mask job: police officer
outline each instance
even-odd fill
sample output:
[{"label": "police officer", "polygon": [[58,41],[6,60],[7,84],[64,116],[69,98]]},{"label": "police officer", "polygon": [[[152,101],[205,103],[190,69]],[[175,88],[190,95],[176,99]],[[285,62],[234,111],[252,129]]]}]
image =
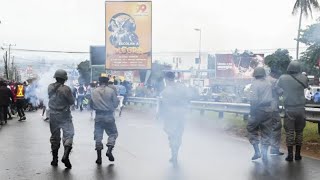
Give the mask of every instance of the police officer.
[{"label": "police officer", "polygon": [[169,144],[171,151],[171,157],[170,161],[173,165],[177,165],[178,153],[182,142],[182,138],[186,117],[188,111],[187,107],[189,102],[191,98],[187,88],[183,84],[174,82],[175,76],[174,72],[167,72],[165,75],[166,81],[166,85],[165,89],[161,93],[161,99],[159,112],[159,116],[164,122],[164,130],[168,136]]},{"label": "police officer", "polygon": [[109,77],[103,76],[99,78],[100,86],[93,90],[91,102],[91,106],[96,112],[95,120],[94,139],[96,143],[95,148],[97,152],[97,158],[96,163],[100,165],[102,162],[101,152],[103,148],[103,142],[102,144],[104,130],[108,136],[108,140],[107,147],[108,147],[106,155],[110,161],[114,161],[114,157],[112,151],[115,145],[118,134],[117,128],[115,123],[114,110],[118,107],[119,103],[116,93],[113,89],[108,86]]},{"label": "police officer", "polygon": [[287,69],[287,74],[282,75],[279,79],[277,86],[283,89],[284,104],[285,110],[284,126],[286,133],[286,142],[288,151],[288,155],[286,158],[287,161],[293,161],[293,146],[295,146],[296,150],[295,156],[295,160],[301,160],[302,158],[300,153],[303,139],[303,131],[306,124],[305,115],[305,102],[304,89],[308,87],[308,80],[306,76],[301,73],[301,67],[299,61],[291,61]]},{"label": "police officer", "polygon": [[281,138],[282,123],[281,120],[279,109],[279,97],[282,93],[282,89],[276,86],[277,80],[279,77],[276,72],[275,69],[271,69],[271,72],[267,79],[272,83],[272,88],[273,86],[272,93],[272,98],[273,96],[272,104],[272,134],[271,145],[270,154],[275,155],[284,155],[284,153],[280,152]]},{"label": "police officer", "polygon": [[18,114],[20,118],[19,121],[23,120],[27,120],[26,119],[23,107],[24,107],[25,99],[25,86],[21,83],[17,83],[16,88],[16,105]]},{"label": "police officer", "polygon": [[13,95],[11,91],[7,86],[4,80],[0,79],[0,125],[3,125],[3,120],[6,124],[7,122],[8,107],[11,101],[13,101]]},{"label": "police officer", "polygon": [[[272,128],[272,109],[271,105],[272,101],[272,85],[270,81],[266,80],[266,73],[263,67],[258,67],[254,69],[253,75],[255,78],[252,83],[250,93],[250,117],[248,121],[247,128],[249,136],[249,141],[253,146],[255,153],[251,160],[259,159],[262,155],[263,162],[267,160],[267,156],[268,148],[270,144],[270,139]],[[262,149],[260,154],[259,143],[260,145],[259,135],[259,131],[261,135],[261,145]]]},{"label": "police officer", "polygon": [[69,159],[69,155],[72,148],[74,132],[74,127],[72,122],[72,118],[70,108],[73,104],[75,100],[72,94],[71,88],[63,84],[68,79],[67,74],[65,70],[60,69],[55,72],[54,77],[56,80],[56,82],[49,85],[48,90],[49,100],[50,118],[50,125],[51,137],[50,139],[53,159],[51,163],[52,166],[58,166],[58,151],[60,147],[60,143],[61,139],[60,134],[60,128],[63,132],[63,136],[64,154],[62,158],[62,162],[64,163],[67,168],[71,168],[72,166]]}]

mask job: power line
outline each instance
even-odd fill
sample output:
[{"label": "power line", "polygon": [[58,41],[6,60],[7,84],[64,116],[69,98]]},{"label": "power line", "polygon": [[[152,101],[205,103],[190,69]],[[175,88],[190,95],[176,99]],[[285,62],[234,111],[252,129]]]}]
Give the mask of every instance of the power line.
[{"label": "power line", "polygon": [[15,48],[11,48],[11,50],[19,51],[34,52],[40,52],[55,53],[59,53],[74,54],[87,54],[91,52],[79,51],[67,51],[51,50],[45,50],[29,49],[25,49]]},{"label": "power line", "polygon": [[[90,52],[86,51],[71,51],[53,50],[44,50],[34,49],[16,48],[11,48],[11,50],[18,51],[30,52],[49,53],[71,54],[90,54]],[[241,51],[248,50],[254,52],[256,51],[261,52],[268,53],[273,52],[279,49],[286,49],[290,51],[293,51],[297,49],[295,48],[271,48],[267,49],[236,49]],[[185,54],[198,53],[200,52],[192,51],[156,51],[151,53],[156,55],[159,54]],[[208,51],[202,51],[202,53],[226,53],[230,52],[230,53],[234,51],[233,49],[228,49],[230,50],[220,50],[212,51],[214,50]],[[307,47],[301,47],[301,49],[307,49]],[[3,48],[6,49],[8,48]]]}]

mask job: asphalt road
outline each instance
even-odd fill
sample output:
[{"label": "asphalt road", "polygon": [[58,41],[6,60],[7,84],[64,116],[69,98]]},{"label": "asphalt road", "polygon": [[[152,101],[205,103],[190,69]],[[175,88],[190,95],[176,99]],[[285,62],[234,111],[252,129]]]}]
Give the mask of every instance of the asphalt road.
[{"label": "asphalt road", "polygon": [[[90,118],[90,112],[73,112],[75,129],[74,147],[71,155],[72,169],[67,171],[61,161],[56,169],[50,166],[51,157],[49,139],[50,135],[49,124],[41,119],[40,112],[27,113],[27,121],[21,123],[15,119],[10,121],[0,129],[0,180],[12,179],[16,180],[25,179],[58,180],[62,179],[75,180],[103,179],[114,180],[232,180],[308,180],[320,178],[320,161],[308,158],[304,158],[301,162],[286,163],[283,156],[270,156],[269,162],[265,164],[260,160],[254,162],[250,160],[253,152],[248,142],[240,138],[234,138],[198,119],[194,118],[187,123],[183,139],[183,144],[181,148],[178,167],[174,167],[169,163],[170,153],[166,135],[162,128],[161,121],[155,120],[151,113],[141,109],[124,109],[122,117],[117,118],[119,136],[114,153],[116,161],[111,164],[104,155],[102,166],[95,165],[96,155],[93,138],[93,122]],[[59,158],[60,160],[64,151],[60,147]],[[219,124],[220,120],[211,120]]]}]

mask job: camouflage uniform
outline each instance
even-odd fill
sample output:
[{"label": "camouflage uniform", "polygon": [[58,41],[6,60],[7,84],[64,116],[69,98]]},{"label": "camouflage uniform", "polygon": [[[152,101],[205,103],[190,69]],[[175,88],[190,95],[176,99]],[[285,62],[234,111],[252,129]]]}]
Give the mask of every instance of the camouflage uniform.
[{"label": "camouflage uniform", "polygon": [[182,137],[186,118],[187,111],[188,113],[187,106],[191,98],[189,97],[191,93],[189,93],[187,87],[186,87],[179,83],[175,83],[168,86],[162,91],[161,96],[162,98],[160,104],[160,118],[164,120],[164,131],[167,133],[170,147],[171,149],[172,157],[171,161],[176,162],[177,160],[178,152],[182,141]]},{"label": "camouflage uniform", "polygon": [[96,88],[92,93],[91,106],[96,111],[95,122],[94,139],[96,143],[97,158],[96,163],[100,165],[102,162],[101,152],[103,148],[103,142],[102,144],[104,130],[107,134],[109,136],[107,146],[108,147],[106,155],[109,159],[109,161],[114,161],[114,157],[112,151],[115,145],[118,134],[117,128],[115,123],[114,112],[116,108],[117,108],[119,104],[119,100],[117,97],[116,91],[106,85],[108,82],[108,77],[99,77],[99,81],[103,83],[101,86]]},{"label": "camouflage uniform", "polygon": [[261,144],[269,146],[270,145],[272,126],[272,109],[271,105],[272,95],[272,84],[268,81],[264,79],[259,79],[252,82],[250,99],[251,105],[251,116],[248,121],[247,128],[249,135],[249,140],[251,144],[258,144],[260,143],[259,136],[259,131],[261,131]]},{"label": "camouflage uniform", "polygon": [[263,160],[267,160],[267,154],[268,148],[270,144],[272,128],[272,111],[273,113],[272,106],[272,83],[265,79],[266,73],[265,75],[265,70],[261,67],[256,67],[253,74],[255,78],[252,83],[250,93],[250,117],[248,121],[247,127],[249,140],[253,146],[255,153],[251,160],[255,160],[261,157],[259,146],[260,140],[259,135],[259,131],[261,135],[262,155]]},{"label": "camouflage uniform", "polygon": [[308,80],[306,76],[300,73],[301,69],[299,62],[293,60],[289,65],[287,70],[289,74],[282,75],[279,79],[277,86],[283,89],[284,104],[285,110],[284,126],[286,133],[286,142],[288,149],[288,157],[285,159],[288,161],[293,161],[293,146],[296,145],[296,153],[295,160],[301,160],[300,152],[303,140],[303,131],[306,124],[305,115],[305,104],[306,100],[304,94],[304,89],[308,87]]},{"label": "camouflage uniform", "polygon": [[118,133],[117,128],[115,122],[114,113],[115,107],[116,109],[119,104],[119,99],[118,99],[115,91],[111,88],[107,86],[102,85],[102,86],[96,88],[92,93],[92,108],[97,111],[96,112],[95,121],[94,140],[96,141],[96,150],[102,150],[103,148],[102,139],[103,141],[103,135],[104,131],[106,132],[108,136],[109,136],[107,145],[114,146],[117,138],[118,137]]},{"label": "camouflage uniform", "polygon": [[279,155],[280,155],[284,154],[279,152],[279,151],[281,143],[281,134],[282,124],[279,109],[279,95],[282,94],[282,89],[277,87],[276,86],[277,80],[270,76],[269,75],[268,80],[272,83],[273,89],[272,94],[273,98],[272,103],[272,135],[271,144],[272,148],[271,151],[277,151]]},{"label": "camouflage uniform", "polygon": [[72,147],[73,142],[74,130],[70,108],[71,105],[73,105],[75,100],[72,94],[71,90],[68,86],[55,82],[57,83],[50,84],[48,88],[49,97],[50,119],[50,126],[51,136],[50,140],[51,144],[51,148],[53,151],[59,149],[61,140],[60,133],[61,128],[63,132],[63,144],[66,148],[66,146]]}]

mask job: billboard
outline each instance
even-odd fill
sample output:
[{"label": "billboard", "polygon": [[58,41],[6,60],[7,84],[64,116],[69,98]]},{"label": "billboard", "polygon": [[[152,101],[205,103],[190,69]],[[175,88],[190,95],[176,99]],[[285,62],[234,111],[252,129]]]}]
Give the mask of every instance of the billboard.
[{"label": "billboard", "polygon": [[151,69],[152,59],[151,55],[152,47],[152,5],[151,1],[106,1],[106,17],[105,21],[106,27],[106,69],[115,70],[123,70],[146,69]]},{"label": "billboard", "polygon": [[264,65],[264,54],[244,54],[240,55],[226,54],[216,54],[216,77],[219,78],[251,78],[253,73],[254,69],[255,68],[259,66],[263,67]]},{"label": "billboard", "polygon": [[90,60],[92,65],[105,65],[105,63],[106,59],[105,46],[90,46]]}]

